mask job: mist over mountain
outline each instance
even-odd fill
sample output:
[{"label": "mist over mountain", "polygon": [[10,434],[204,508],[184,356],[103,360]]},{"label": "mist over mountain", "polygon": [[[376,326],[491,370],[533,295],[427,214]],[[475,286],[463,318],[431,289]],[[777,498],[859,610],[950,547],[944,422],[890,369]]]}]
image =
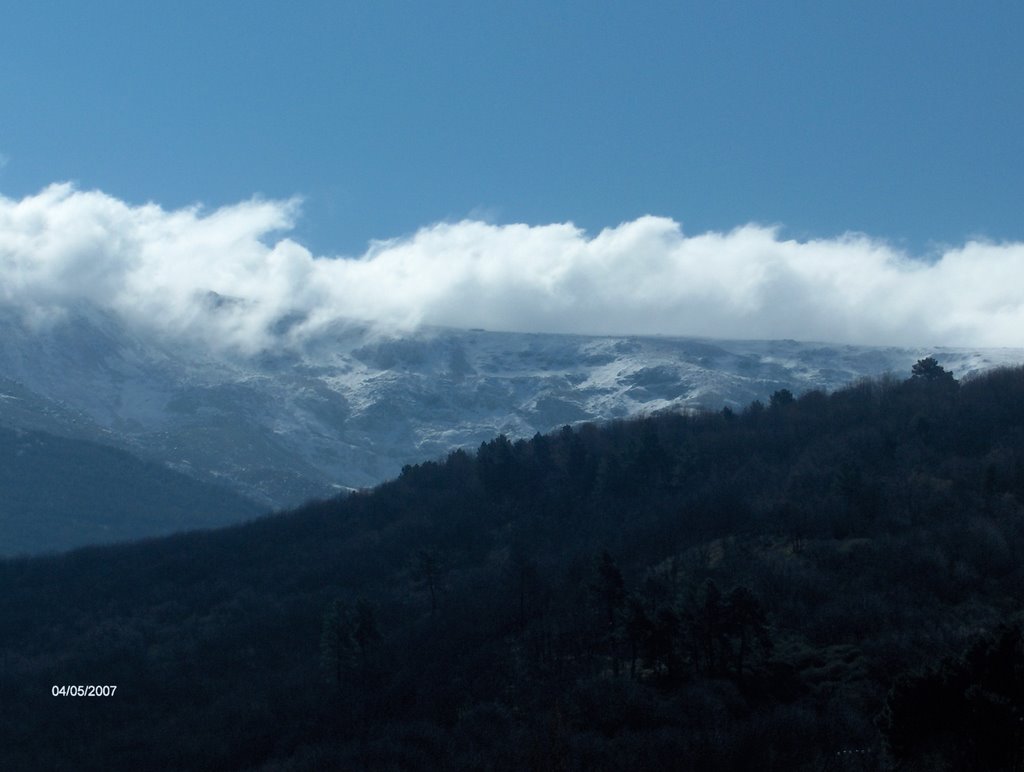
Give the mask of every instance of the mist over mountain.
[{"label": "mist over mountain", "polygon": [[672,218],[646,215],[589,233],[570,222],[497,224],[470,219],[429,224],[408,235],[377,240],[358,255],[317,255],[290,236],[301,216],[301,201],[254,199],[205,211],[200,205],[170,210],[153,203],[135,205],[103,192],[79,190],[65,182],[19,199],[0,198],[0,300],[18,306],[33,326],[45,326],[83,302],[117,315],[135,332],[200,342],[209,349],[251,353],[303,345],[349,319],[387,331],[409,332],[422,325],[563,334],[712,336],[717,338],[823,340],[862,345],[1021,346],[1024,307],[1015,288],[1021,284],[1024,244],[973,239],[915,256],[868,234],[846,233],[835,237],[796,240],[770,225],[743,222],[727,232],[688,233]]},{"label": "mist over mountain", "polygon": [[[862,235],[807,241],[784,240],[776,229],[750,224],[726,233],[686,234],[673,219],[645,216],[590,235],[569,223],[500,225],[470,220],[430,225],[404,237],[375,242],[359,256],[318,256],[287,236],[300,215],[300,201],[253,200],[212,210],[129,204],[110,195],[62,183],[18,200],[0,199],[0,425],[106,443],[200,480],[227,487],[267,509],[382,483],[410,464],[504,435],[523,438],[561,426],[667,410],[736,408],[779,390],[836,389],[862,376],[904,372],[920,357],[935,353],[956,376],[1024,360],[1024,350],[992,347],[1021,344],[1022,307],[1015,296],[1021,245],[972,241],[922,260]],[[971,348],[935,348],[935,341]]]},{"label": "mist over mountain", "polygon": [[294,506],[307,499],[374,485],[397,474],[403,465],[435,458],[456,447],[474,447],[500,433],[523,438],[567,424],[606,420],[662,410],[736,408],[783,388],[798,394],[811,388],[835,389],[865,375],[908,372],[912,362],[933,352],[957,376],[1024,359],[1024,352],[1012,349],[923,349],[866,347],[775,341],[728,341],[688,338],[554,335],[426,328],[398,335],[349,321],[330,326],[297,346],[285,344],[256,353],[216,351],[198,343],[137,332],[115,313],[78,302],[44,325],[34,325],[19,309],[9,306],[0,313],[0,372],[6,379],[0,398],[0,423],[113,444],[199,479],[225,485],[267,507]]}]

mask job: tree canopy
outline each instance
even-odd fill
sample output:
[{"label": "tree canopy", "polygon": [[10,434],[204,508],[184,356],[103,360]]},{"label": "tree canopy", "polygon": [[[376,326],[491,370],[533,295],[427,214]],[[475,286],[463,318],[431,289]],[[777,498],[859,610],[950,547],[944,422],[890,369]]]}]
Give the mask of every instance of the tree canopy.
[{"label": "tree canopy", "polygon": [[[922,386],[924,376],[863,381],[831,394],[816,391],[732,412],[668,413],[598,426],[585,424],[527,440],[499,437],[478,450],[408,467],[383,486],[231,528],[34,559],[0,560],[0,769],[94,769],[351,770],[691,769],[771,772],[830,769],[1014,769],[1019,766],[1024,566],[1016,557],[1024,552],[1024,367],[966,377],[956,388]],[[117,683],[116,697],[86,700],[51,696],[54,684]]]}]

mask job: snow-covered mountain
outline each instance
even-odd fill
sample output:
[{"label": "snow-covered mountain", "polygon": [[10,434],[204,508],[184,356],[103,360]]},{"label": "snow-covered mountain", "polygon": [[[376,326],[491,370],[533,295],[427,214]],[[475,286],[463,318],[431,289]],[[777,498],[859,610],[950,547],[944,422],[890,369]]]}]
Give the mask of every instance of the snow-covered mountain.
[{"label": "snow-covered mountain", "polygon": [[784,387],[796,393],[814,388],[833,389],[860,377],[889,371],[905,377],[914,361],[931,353],[959,377],[997,365],[1024,362],[1024,349],[906,349],[773,341],[734,341],[657,337],[597,337],[489,332],[482,330],[422,329],[398,337],[357,325],[339,325],[301,344],[254,356],[220,354],[184,342],[155,342],[132,331],[112,314],[81,305],[56,322],[32,326],[15,310],[0,311],[0,423],[115,444],[201,479],[218,481],[265,505],[284,507],[343,489],[369,486],[395,475],[403,464],[434,458],[457,446],[473,446],[500,433],[522,438],[569,423],[604,420],[670,408],[740,407]]}]

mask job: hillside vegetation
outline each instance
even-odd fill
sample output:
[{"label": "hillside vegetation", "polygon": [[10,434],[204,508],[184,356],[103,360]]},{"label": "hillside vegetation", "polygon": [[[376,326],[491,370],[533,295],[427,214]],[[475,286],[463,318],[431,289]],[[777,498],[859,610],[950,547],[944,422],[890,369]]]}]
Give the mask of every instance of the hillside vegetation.
[{"label": "hillside vegetation", "polygon": [[[621,770],[1019,769],[1021,762],[1024,647],[1020,633],[1024,537],[1024,368],[998,370],[958,383],[933,361],[923,360],[910,378],[863,381],[834,393],[776,394],[735,413],[667,414],[598,426],[588,424],[514,443],[502,437],[439,461],[404,468],[400,477],[375,489],[220,531],[0,563],[0,768],[11,769],[408,770]],[[112,697],[53,697],[53,685],[117,684]]]}]

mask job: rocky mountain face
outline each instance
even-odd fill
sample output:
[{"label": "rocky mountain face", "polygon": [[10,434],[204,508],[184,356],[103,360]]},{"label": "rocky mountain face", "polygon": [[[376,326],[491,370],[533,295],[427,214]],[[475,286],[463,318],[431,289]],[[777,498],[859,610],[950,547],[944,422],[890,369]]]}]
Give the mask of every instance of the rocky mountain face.
[{"label": "rocky mountain face", "polygon": [[906,378],[915,360],[933,354],[958,377],[999,365],[1024,362],[1024,349],[921,349],[865,347],[784,341],[726,341],[688,338],[581,336],[507,333],[478,330],[424,329],[401,335],[387,334],[356,324],[335,326],[317,337],[252,356],[218,353],[196,344],[155,340],[135,332],[110,313],[80,305],[55,321],[33,326],[13,309],[0,311],[0,424],[111,444],[204,481],[220,483],[267,507],[284,507],[352,488],[369,487],[396,474],[403,465],[436,457],[455,447],[474,446],[502,432],[516,439],[581,421],[600,421],[668,409],[736,409],[785,387],[795,394],[811,389],[833,389],[860,377],[890,372]]}]

